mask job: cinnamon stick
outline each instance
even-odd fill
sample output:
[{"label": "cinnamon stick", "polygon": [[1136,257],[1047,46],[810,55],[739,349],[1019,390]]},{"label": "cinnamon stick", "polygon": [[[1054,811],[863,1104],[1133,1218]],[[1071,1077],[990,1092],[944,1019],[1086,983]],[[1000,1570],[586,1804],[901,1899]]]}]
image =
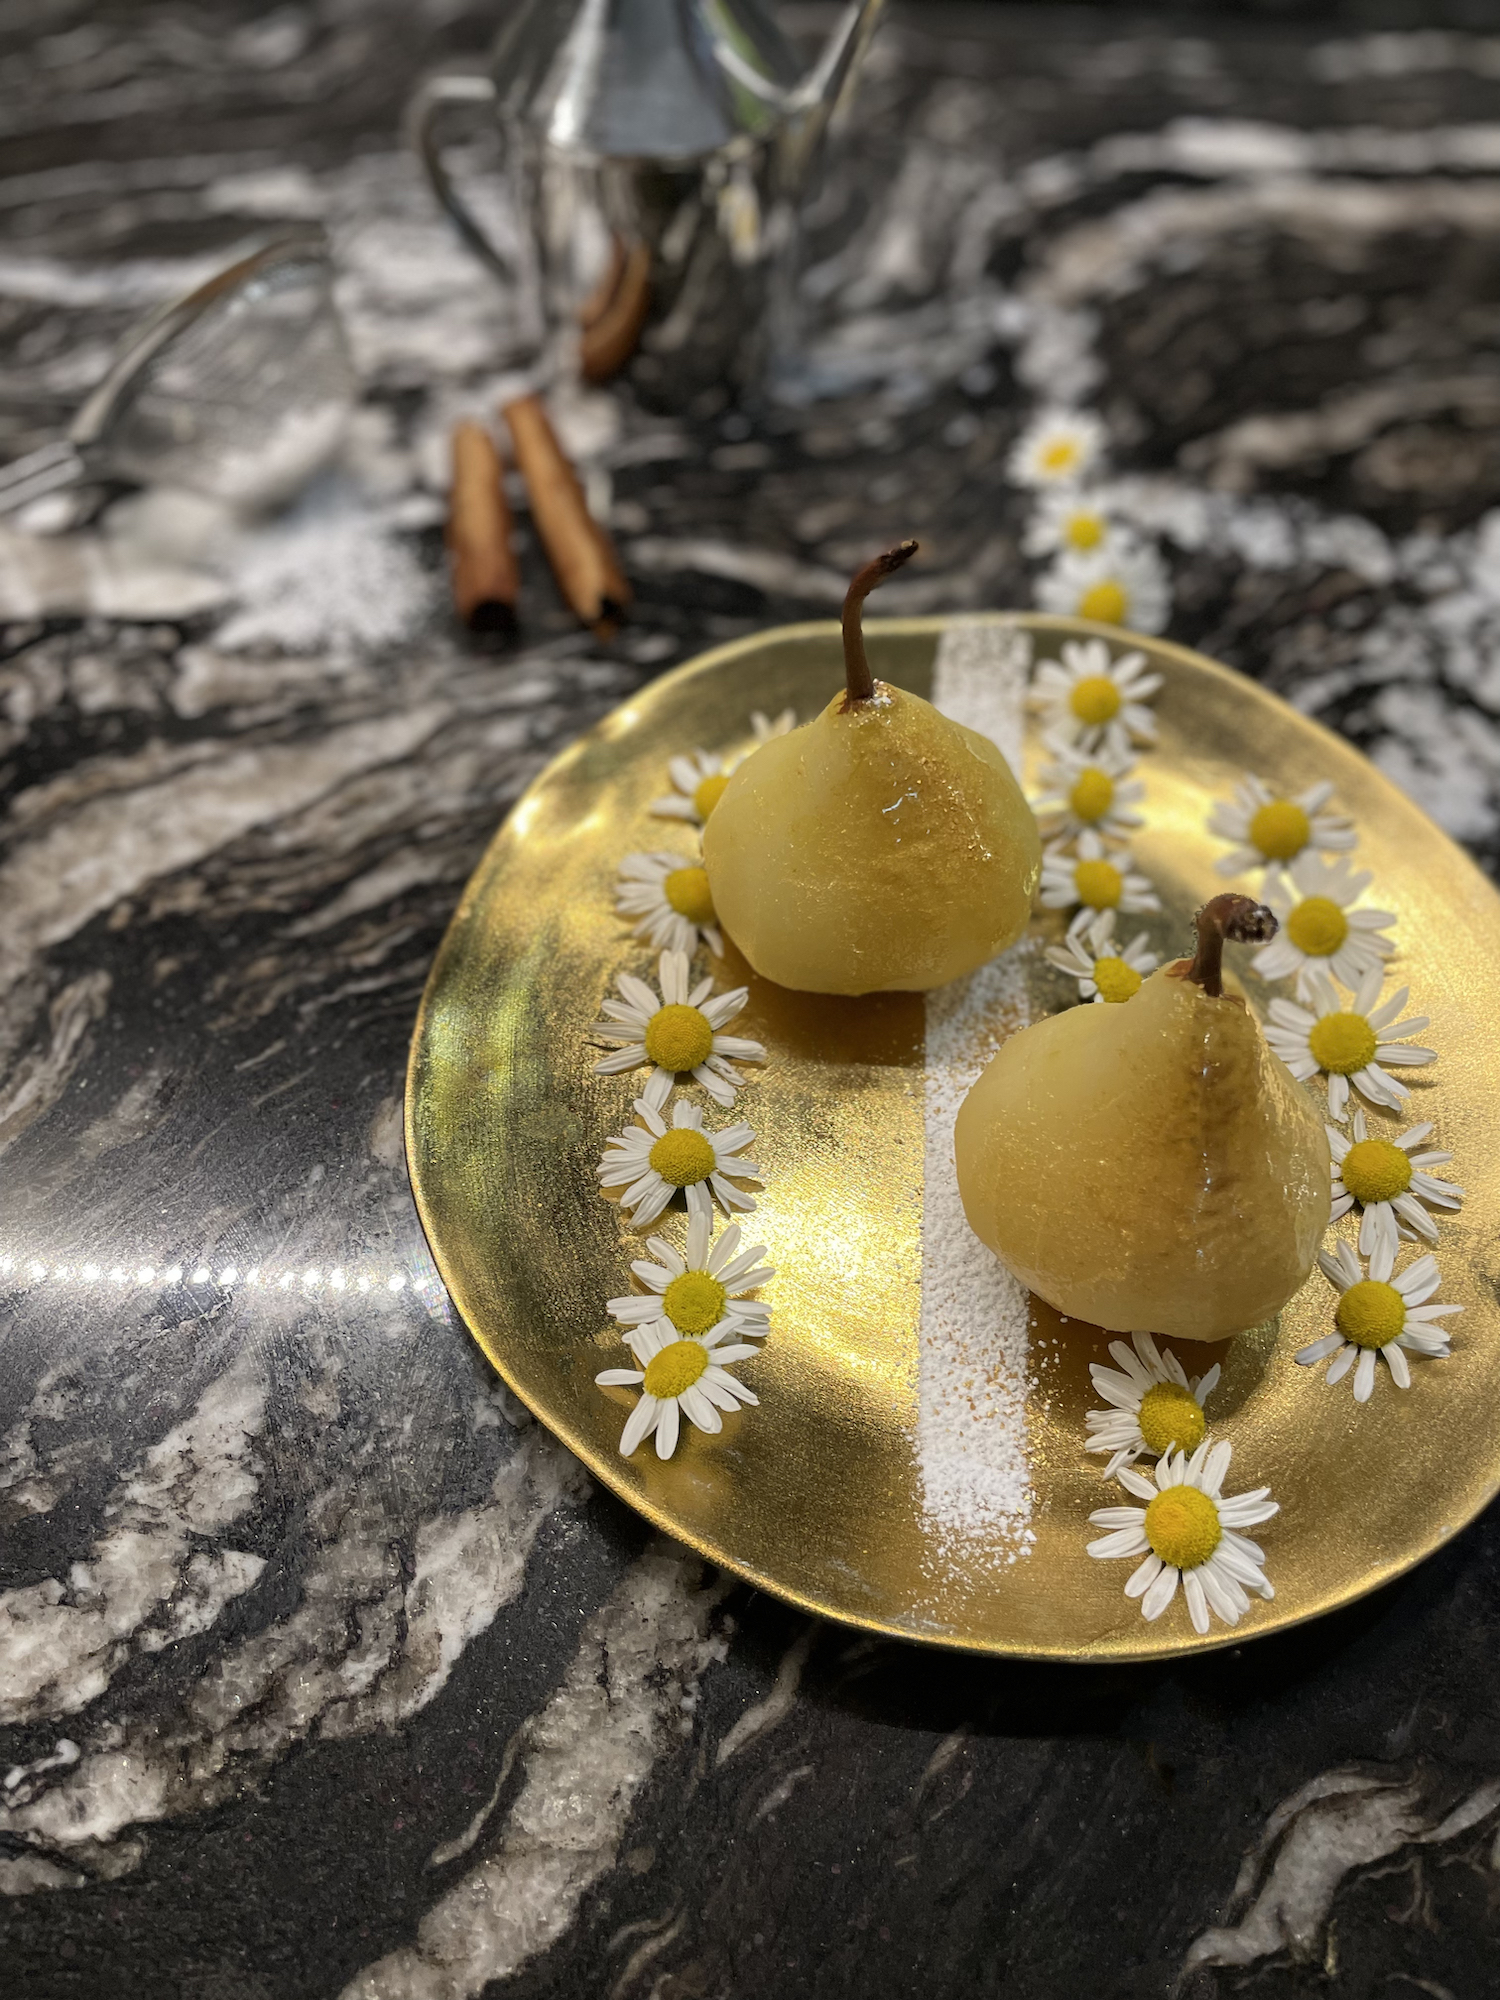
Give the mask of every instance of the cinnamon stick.
[{"label": "cinnamon stick", "polygon": [[512,545],[512,517],[504,492],[504,467],[498,448],[487,428],[467,420],[456,425],[452,438],[452,479],[446,535],[454,600],[460,618],[474,632],[509,631],[515,627],[519,577]]},{"label": "cinnamon stick", "polygon": [[589,513],[581,484],[554,431],[539,398],[529,394],[505,405],[502,412],[509,427],[516,462],[528,487],[533,520],[563,596],[580,620],[602,637],[610,637],[632,595],[608,536]]},{"label": "cinnamon stick", "polygon": [[598,384],[613,378],[633,354],[650,306],[651,251],[639,242],[626,254],[616,238],[610,270],[601,286],[580,315],[580,371],[587,382]]}]

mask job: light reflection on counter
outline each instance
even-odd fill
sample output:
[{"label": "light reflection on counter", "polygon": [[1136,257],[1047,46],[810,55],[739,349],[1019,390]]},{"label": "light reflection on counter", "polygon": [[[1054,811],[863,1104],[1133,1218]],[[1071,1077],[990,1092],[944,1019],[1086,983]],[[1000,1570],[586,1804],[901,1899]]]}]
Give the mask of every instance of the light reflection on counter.
[{"label": "light reflection on counter", "polygon": [[425,1299],[446,1301],[446,1292],[434,1270],[413,1274],[403,1269],[381,1268],[351,1271],[339,1264],[325,1272],[319,1267],[275,1271],[256,1263],[245,1269],[227,1263],[215,1273],[207,1264],[198,1264],[190,1270],[181,1260],[162,1267],[152,1263],[104,1265],[95,1261],[48,1264],[41,1259],[0,1252],[0,1292],[14,1291],[42,1283],[127,1288],[188,1286],[222,1291],[343,1292],[396,1295],[408,1290]]}]

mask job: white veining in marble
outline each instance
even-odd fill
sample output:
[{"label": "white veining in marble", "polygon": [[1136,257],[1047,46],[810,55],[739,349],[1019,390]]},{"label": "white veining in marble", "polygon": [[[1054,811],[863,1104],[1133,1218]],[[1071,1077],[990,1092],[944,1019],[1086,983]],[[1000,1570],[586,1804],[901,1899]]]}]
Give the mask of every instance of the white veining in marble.
[{"label": "white veining in marble", "polygon": [[[182,1631],[206,1629],[232,1595],[249,1587],[259,1572],[259,1560],[228,1552],[193,1567],[191,1537],[221,1533],[247,1510],[258,1491],[259,1471],[253,1444],[265,1421],[268,1386],[260,1357],[244,1355],[204,1392],[192,1413],[145,1453],[135,1470],[123,1478],[105,1509],[106,1528],[85,1560],[64,1575],[0,1594],[0,1641],[7,1667],[0,1693],[0,1721],[13,1722],[76,1713],[102,1693],[134,1647],[152,1651]],[[164,1621],[148,1633],[148,1620]]]},{"label": "white veining in marble", "polygon": [[366,1968],[346,1986],[340,2000],[473,2000],[490,1981],[506,1977],[566,1933],[586,1890],[614,1865],[636,1796],[663,1752],[677,1740],[682,1707],[706,1669],[724,1654],[723,1642],[709,1636],[709,1618],[725,1587],[705,1584],[697,1558],[662,1546],[641,1557],[584,1629],[576,1656],[556,1693],[522,1731],[523,1782],[494,1847],[426,1912],[414,1942]]},{"label": "white veining in marble", "polygon": [[1336,1769],[1319,1775],[1280,1803],[1269,1817],[1259,1840],[1245,1857],[1230,1902],[1238,1921],[1204,1931],[1188,1948],[1183,1973],[1200,1966],[1247,1966],[1281,1951],[1304,1963],[1322,1956],[1324,1931],[1335,1896],[1349,1874],[1384,1860],[1409,1846],[1442,1846],[1475,1829],[1500,1808],[1500,1779],[1486,1779],[1454,1803],[1435,1804],[1430,1778]]}]

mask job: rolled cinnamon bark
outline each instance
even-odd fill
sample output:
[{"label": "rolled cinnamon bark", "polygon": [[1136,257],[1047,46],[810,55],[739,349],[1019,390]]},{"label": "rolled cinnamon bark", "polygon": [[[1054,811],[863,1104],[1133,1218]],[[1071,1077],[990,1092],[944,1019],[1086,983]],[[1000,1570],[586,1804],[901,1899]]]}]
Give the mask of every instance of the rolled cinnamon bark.
[{"label": "rolled cinnamon bark", "polygon": [[589,514],[581,483],[559,442],[539,398],[529,394],[505,405],[502,412],[509,427],[516,461],[528,488],[533,519],[563,596],[580,620],[603,637],[611,636],[632,593],[608,536]]},{"label": "rolled cinnamon bark", "polygon": [[512,517],[504,492],[504,467],[500,452],[487,428],[467,420],[456,425],[452,438],[452,481],[446,533],[455,606],[461,619],[474,632],[509,631],[515,627],[519,577],[512,545]]},{"label": "rolled cinnamon bark", "polygon": [[581,314],[580,369],[585,381],[602,384],[620,371],[635,350],[651,303],[650,277],[652,256],[645,244],[636,244],[626,254],[616,237],[610,271]]}]

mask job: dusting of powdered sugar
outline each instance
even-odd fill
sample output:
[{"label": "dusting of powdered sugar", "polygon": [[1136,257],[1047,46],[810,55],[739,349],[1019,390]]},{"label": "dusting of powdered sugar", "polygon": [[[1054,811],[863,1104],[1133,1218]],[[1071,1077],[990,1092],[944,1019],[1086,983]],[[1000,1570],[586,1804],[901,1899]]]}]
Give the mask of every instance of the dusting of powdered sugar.
[{"label": "dusting of powdered sugar", "polygon": [[[959,1193],[953,1147],[954,1124],[965,1094],[1003,1040],[1028,1020],[1026,959],[1032,948],[1025,940],[1000,958],[926,998],[922,1292],[919,1333],[918,1456],[923,1499],[937,1551],[952,1562],[1015,1562],[1035,1540],[1029,1525],[1031,1489],[1025,1422],[1028,1377],[1028,1295],[968,1227]],[[1030,648],[1029,635],[993,626],[957,624],[942,634],[934,663],[933,702],[943,713],[992,739],[1019,773]]]}]

